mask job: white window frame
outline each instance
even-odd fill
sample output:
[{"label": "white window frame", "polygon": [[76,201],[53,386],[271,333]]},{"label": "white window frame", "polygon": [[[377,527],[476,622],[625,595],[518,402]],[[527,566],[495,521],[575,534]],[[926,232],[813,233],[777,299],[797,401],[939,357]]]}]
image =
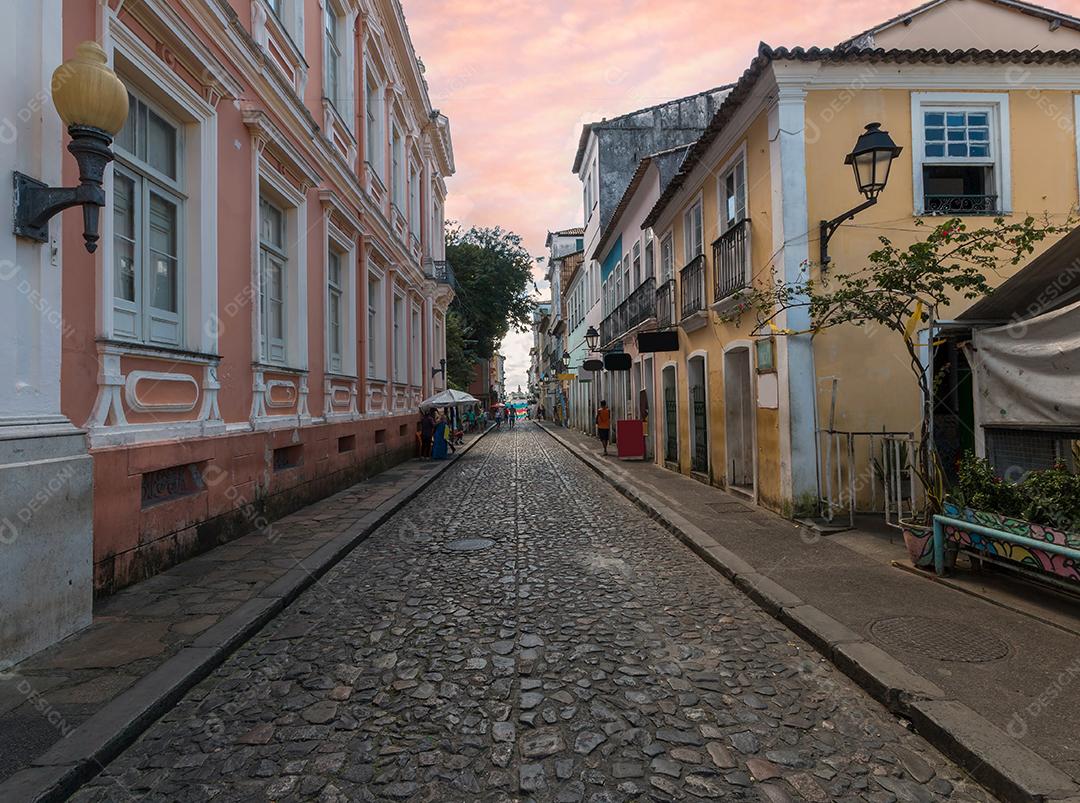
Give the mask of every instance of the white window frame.
[{"label": "white window frame", "polygon": [[367,294],[368,314],[366,326],[367,348],[367,378],[376,381],[387,381],[387,350],[385,342],[386,332],[386,320],[385,316],[386,300],[385,284],[386,278],[384,273],[374,268],[370,256],[367,257]]},{"label": "white window frame", "polygon": [[391,203],[400,214],[404,215],[404,193],[405,147],[404,136],[400,127],[396,120],[391,122]]},{"label": "white window frame", "polygon": [[409,344],[410,384],[419,387],[423,385],[422,358],[423,351],[422,340],[422,310],[417,304],[413,303],[410,310],[409,329]]},{"label": "white window frame", "polygon": [[642,268],[642,261],[641,244],[640,240],[636,240],[633,244],[632,249],[632,275],[633,289],[636,289],[641,283],[643,279]]},{"label": "white window frame", "polygon": [[659,282],[663,284],[674,279],[676,271],[673,230],[669,229],[660,239],[660,255]]},{"label": "white window frame", "polygon": [[255,241],[259,243],[261,232],[261,200],[264,199],[284,213],[286,269],[284,287],[285,300],[284,357],[280,357],[276,344],[268,342],[263,337],[264,311],[262,307],[263,285],[262,248],[256,249],[253,285],[256,289],[257,309],[254,322],[256,349],[260,363],[293,369],[306,370],[308,366],[307,252],[306,227],[307,200],[305,195],[260,154],[258,164],[255,199]]},{"label": "white window frame", "polygon": [[[330,222],[328,213],[327,218],[326,304],[324,316],[326,323],[326,368],[328,372],[351,377],[357,376],[356,354],[356,246],[353,240]],[[340,309],[341,351],[336,360],[332,345],[331,328],[331,292],[330,253],[336,254],[339,261],[339,285],[336,289],[341,301]]]},{"label": "white window frame", "polygon": [[[923,166],[935,164],[992,164],[994,184],[999,202],[995,214],[1006,216],[1012,214],[1011,147],[1011,131],[1008,93],[964,92],[911,92],[912,161],[914,197],[913,202],[914,216],[925,215]],[[943,110],[988,111],[990,115],[990,129],[991,153],[997,156],[989,160],[968,160],[957,158],[925,158],[923,111],[936,109]]]},{"label": "white window frame", "polygon": [[[289,290],[288,250],[290,243],[288,237],[288,212],[274,200],[260,196],[259,205],[259,310],[260,352],[265,362],[273,364],[287,364],[288,353],[287,342],[287,314]],[[280,297],[277,301],[281,310],[281,330],[278,337],[270,334],[270,296],[268,276],[272,268],[280,272]],[[263,237],[262,232],[267,210],[277,213],[280,231],[276,234],[281,243],[276,243]]]},{"label": "white window frame", "polygon": [[398,384],[406,384],[408,380],[408,366],[406,362],[407,351],[406,328],[407,323],[406,314],[406,305],[407,301],[403,293],[396,286],[393,291],[391,301],[392,377],[394,382]]},{"label": "white window frame", "polygon": [[[723,164],[717,175],[717,226],[718,236],[722,236],[741,220],[748,217],[748,186],[746,166],[746,148],[745,144]],[[737,217],[732,221],[727,221],[726,186],[728,177],[735,175],[741,165],[742,171],[741,181],[742,195],[742,215]],[[738,188],[736,188],[736,199],[738,196]]]},{"label": "white window frame", "polygon": [[[350,93],[346,92],[344,97],[342,91],[343,85],[347,88],[348,83],[346,51],[348,37],[343,35],[347,24],[347,17],[333,0],[325,0],[322,15],[323,57],[323,95],[344,119],[347,111],[342,101],[347,99]],[[334,77],[333,84],[330,79],[331,73]]]},{"label": "white window frame", "polygon": [[[703,204],[700,194],[690,205],[683,214],[683,229],[684,249],[683,268],[699,255],[704,253]],[[696,232],[698,237],[697,250],[695,250],[695,243],[693,239],[695,222],[696,224]]]},{"label": "white window frame", "polygon": [[[152,113],[173,129],[175,136],[174,153],[176,178],[165,175],[137,155],[124,150],[117,140],[114,144],[115,160],[111,200],[115,209],[117,183],[123,180],[130,181],[133,189],[133,235],[134,275],[133,300],[113,296],[114,335],[136,342],[157,345],[181,346],[183,342],[184,296],[184,242],[186,196],[183,188],[184,168],[183,124],[138,92],[129,90],[131,100],[129,120],[135,123],[140,110],[145,109],[147,117]],[[175,208],[174,231],[175,311],[153,306],[153,261],[151,243],[150,194],[156,195]],[[121,236],[116,232],[114,216],[114,259],[118,250],[116,245]],[[114,281],[117,267],[114,261]]]},{"label": "white window frame", "polygon": [[409,161],[408,200],[409,213],[409,230],[419,241],[421,234],[421,181],[419,161],[412,157]]},{"label": "white window frame", "polygon": [[101,338],[126,340],[136,346],[145,343],[160,347],[177,347],[209,354],[217,354],[220,325],[203,325],[218,318],[217,198],[218,174],[217,114],[215,108],[185,82],[125,25],[109,22],[106,44],[114,68],[129,88],[181,126],[182,148],[177,173],[184,190],[185,204],[178,226],[178,248],[182,265],[178,278],[178,327],[175,342],[167,343],[123,336],[130,328],[118,327],[113,296],[115,261],[113,210],[111,206],[115,165],[106,170],[104,188],[109,204],[101,215],[101,236],[97,269],[101,278],[97,284],[96,329]]},{"label": "white window frame", "polygon": [[365,112],[365,161],[370,165],[375,175],[386,185],[385,169],[385,153],[386,147],[385,124],[385,88],[371,62],[365,62],[364,86],[365,90],[364,104]]}]

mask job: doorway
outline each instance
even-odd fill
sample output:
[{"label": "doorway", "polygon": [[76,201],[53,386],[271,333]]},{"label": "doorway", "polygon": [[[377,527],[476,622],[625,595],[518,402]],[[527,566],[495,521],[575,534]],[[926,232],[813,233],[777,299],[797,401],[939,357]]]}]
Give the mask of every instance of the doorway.
[{"label": "doorway", "polygon": [[692,451],[691,456],[691,471],[708,476],[709,471],[708,415],[707,404],[705,356],[699,355],[688,359],[688,375],[690,410],[690,427]]},{"label": "doorway", "polygon": [[751,371],[751,352],[749,347],[742,346],[731,349],[724,354],[724,385],[726,444],[726,478],[729,488],[753,495],[754,491],[754,449],[756,412],[753,397],[753,377]]},{"label": "doorway", "polygon": [[675,366],[667,366],[663,369],[662,378],[664,405],[664,454],[665,462],[672,464],[677,468],[679,463],[677,391]]}]

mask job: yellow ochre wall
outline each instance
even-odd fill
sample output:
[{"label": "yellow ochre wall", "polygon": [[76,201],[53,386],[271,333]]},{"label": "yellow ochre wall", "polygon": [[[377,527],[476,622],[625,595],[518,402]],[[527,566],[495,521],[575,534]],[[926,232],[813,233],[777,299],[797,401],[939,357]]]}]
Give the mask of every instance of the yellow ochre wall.
[{"label": "yellow ochre wall", "polygon": [[[745,146],[747,186],[747,212],[751,222],[751,259],[756,283],[771,281],[772,228],[771,183],[767,114],[763,112],[751,123],[744,138],[713,162],[687,203],[677,210],[672,227],[675,256],[676,274],[688,261],[683,239],[683,215],[699,195],[703,202],[703,229],[706,257],[706,305],[713,301],[713,272],[711,244],[718,237],[719,197],[717,172]],[[688,374],[688,358],[696,352],[706,351],[707,389],[711,482],[721,486],[726,479],[724,426],[725,418],[723,372],[725,344],[738,340],[749,341],[753,323],[749,317],[738,325],[721,323],[715,314],[709,313],[709,324],[688,334],[679,328],[680,352],[657,363],[656,378],[658,393],[661,386],[661,367],[670,360],[678,362],[678,387],[680,470],[689,474],[692,448]],[[756,441],[759,501],[771,507],[779,507],[779,421],[776,409],[765,409],[758,407]]]},{"label": "yellow ochre wall", "polygon": [[[806,155],[811,262],[818,261],[817,222],[837,215],[861,202],[850,168],[842,162],[866,122],[878,121],[905,150],[892,166],[889,181],[877,204],[841,227],[830,241],[831,273],[854,273],[867,265],[866,255],[879,246],[878,236],[885,235],[900,247],[926,237],[936,219],[927,217],[925,227],[916,227],[913,198],[911,93],[919,89],[809,92],[806,99]],[[835,429],[852,431],[917,430],[919,394],[905,350],[896,332],[868,327],[845,326],[819,333],[814,339],[820,426],[827,426],[830,398],[830,376],[840,377]],[[1072,93],[1031,90],[1009,91],[1012,207],[1016,216],[1052,214],[1054,222],[1061,223],[1077,203],[1078,187]],[[973,302],[960,299],[949,308],[937,311],[939,318],[952,318]],[[970,229],[992,225],[993,217],[975,216],[964,219]],[[1017,269],[1011,268],[991,281],[997,285]],[[937,85],[928,91],[954,91]]]}]

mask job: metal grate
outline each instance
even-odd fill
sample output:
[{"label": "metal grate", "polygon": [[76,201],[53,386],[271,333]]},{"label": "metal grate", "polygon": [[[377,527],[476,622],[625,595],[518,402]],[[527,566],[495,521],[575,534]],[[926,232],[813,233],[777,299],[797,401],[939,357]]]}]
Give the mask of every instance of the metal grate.
[{"label": "metal grate", "polygon": [[1076,444],[1080,435],[1074,433],[1026,429],[1002,428],[986,428],[987,456],[998,475],[1013,482],[1018,481],[1029,472],[1051,468],[1059,461],[1076,471]]},{"label": "metal grate", "polygon": [[677,421],[677,406],[674,388],[665,388],[665,424],[666,440],[665,459],[672,462],[678,462]]},{"label": "metal grate", "polygon": [[699,384],[690,389],[694,414],[694,454],[692,470],[696,472],[708,473],[708,442],[706,418],[705,388]]}]

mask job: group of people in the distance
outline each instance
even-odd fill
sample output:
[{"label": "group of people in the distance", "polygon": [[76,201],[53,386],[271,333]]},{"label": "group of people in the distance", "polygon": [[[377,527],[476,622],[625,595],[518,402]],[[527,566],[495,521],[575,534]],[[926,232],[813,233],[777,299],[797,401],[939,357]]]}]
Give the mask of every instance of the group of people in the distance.
[{"label": "group of people in the distance", "polygon": [[462,445],[466,426],[472,429],[476,426],[476,410],[470,410],[463,414],[453,408],[438,409],[430,408],[423,411],[420,424],[420,459],[445,459],[448,452],[456,452],[456,445]]}]

